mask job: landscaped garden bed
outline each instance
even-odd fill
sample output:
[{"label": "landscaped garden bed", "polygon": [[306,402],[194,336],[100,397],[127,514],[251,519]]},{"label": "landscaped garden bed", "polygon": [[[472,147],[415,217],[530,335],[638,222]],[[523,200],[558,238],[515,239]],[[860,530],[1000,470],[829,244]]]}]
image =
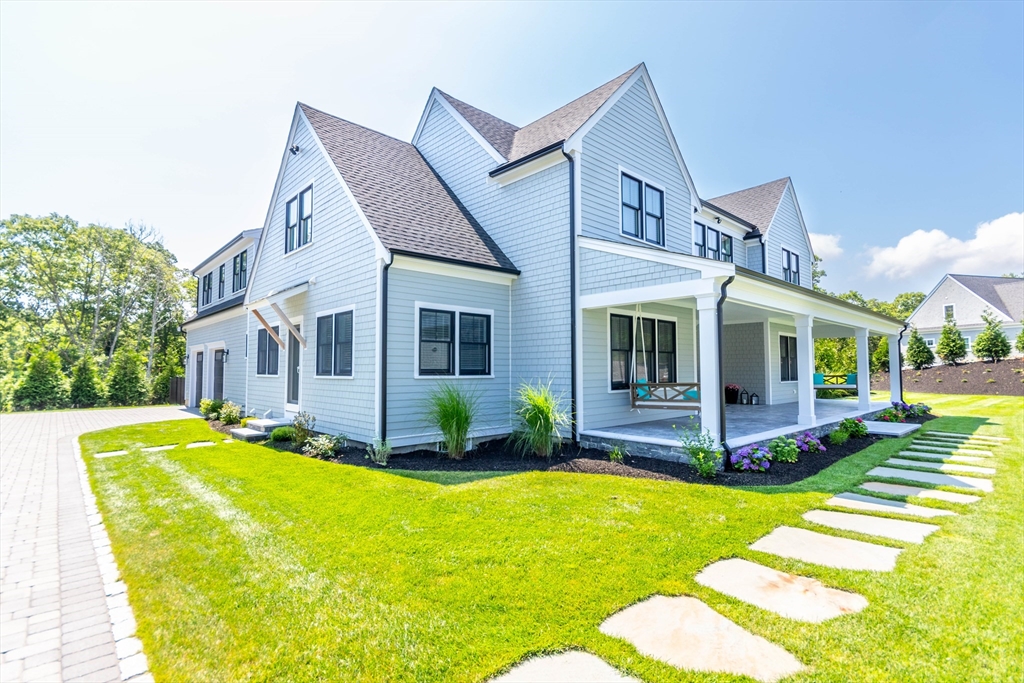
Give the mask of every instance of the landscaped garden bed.
[{"label": "landscaped garden bed", "polygon": [[[1013,358],[994,363],[987,361],[980,361],[955,365],[937,365],[920,370],[904,369],[902,374],[904,390],[908,392],[931,392],[944,394],[1024,396],[1024,359]],[[872,388],[889,388],[889,377],[887,373],[876,373],[872,378]]]}]

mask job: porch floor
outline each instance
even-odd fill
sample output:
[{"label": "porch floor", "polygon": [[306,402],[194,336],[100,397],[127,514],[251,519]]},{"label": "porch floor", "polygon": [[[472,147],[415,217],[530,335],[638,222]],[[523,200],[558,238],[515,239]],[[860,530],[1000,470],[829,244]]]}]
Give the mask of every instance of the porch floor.
[{"label": "porch floor", "polygon": [[[737,448],[747,444],[772,438],[813,426],[798,424],[798,404],[794,402],[774,405],[726,405],[726,419],[727,443],[730,448]],[[673,425],[681,429],[697,424],[697,418],[675,417],[639,423],[611,426],[593,430],[585,430],[583,434],[628,440],[638,440],[650,443],[679,444]],[[816,399],[815,404],[816,426],[837,422],[844,418],[860,416],[890,407],[888,402],[872,402],[869,410],[860,410],[856,400],[831,399]]]}]

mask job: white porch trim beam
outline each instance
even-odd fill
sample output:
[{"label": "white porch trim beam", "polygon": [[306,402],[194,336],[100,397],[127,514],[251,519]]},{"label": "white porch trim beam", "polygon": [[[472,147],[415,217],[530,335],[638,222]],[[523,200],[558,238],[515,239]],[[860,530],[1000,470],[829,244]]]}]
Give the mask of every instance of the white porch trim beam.
[{"label": "white porch trim beam", "polygon": [[701,272],[702,277],[727,277],[735,274],[735,267],[732,263],[722,262],[652,247],[628,244],[582,236],[578,237],[578,247],[597,251],[664,264]]},{"label": "white porch trim beam", "polygon": [[699,295],[697,299],[697,308],[699,320],[699,396],[701,407],[701,428],[710,432],[716,444],[721,442],[720,424],[721,412],[721,381],[719,376],[718,357],[717,293]]},{"label": "white porch trim beam", "polygon": [[583,309],[608,307],[673,299],[697,297],[703,295],[713,295],[716,289],[714,280],[706,278],[629,289],[583,295],[580,298],[580,304]]},{"label": "white porch trim beam", "polygon": [[856,355],[858,406],[862,410],[868,410],[870,406],[870,365],[868,339],[868,328],[857,328],[855,332],[856,346]]},{"label": "white porch trim beam", "polygon": [[303,349],[307,349],[307,343],[304,337],[300,333],[299,331],[276,303],[271,303],[270,305],[277,315],[282,323],[299,342]]},{"label": "white porch trim beam", "polygon": [[798,402],[798,424],[810,426],[815,425],[815,392],[813,379],[814,369],[814,359],[813,316],[805,315],[794,315],[797,334],[797,350],[798,380],[797,384]]},{"label": "white porch trim beam", "polygon": [[259,312],[259,311],[254,308],[252,312],[259,322],[279,346],[280,348],[285,349],[285,344],[272,327]]},{"label": "white porch trim beam", "polygon": [[901,369],[899,335],[888,335],[889,354],[890,400],[894,402],[900,400],[902,392],[901,385],[902,380]]}]

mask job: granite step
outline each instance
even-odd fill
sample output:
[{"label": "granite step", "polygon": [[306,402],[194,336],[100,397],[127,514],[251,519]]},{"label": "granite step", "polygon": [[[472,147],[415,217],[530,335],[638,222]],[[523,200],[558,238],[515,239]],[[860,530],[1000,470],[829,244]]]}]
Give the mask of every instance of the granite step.
[{"label": "granite step", "polygon": [[951,455],[939,453],[932,453],[907,450],[909,451],[900,451],[898,455],[922,459],[938,461],[944,461],[979,464],[992,463],[991,459],[982,457],[972,456]]},{"label": "granite step", "polygon": [[948,510],[921,506],[899,501],[868,496],[848,492],[836,495],[826,501],[826,505],[841,507],[867,512],[889,513],[929,518],[933,517],[957,515],[956,513]]},{"label": "granite step", "polygon": [[892,468],[881,466],[874,468],[867,472],[867,476],[874,477],[893,478],[939,486],[946,486],[978,490],[988,492],[993,490],[992,480],[974,477],[926,472]]},{"label": "granite step", "polygon": [[1006,442],[1011,440],[1008,437],[971,434],[954,433],[941,431],[930,431],[926,433],[934,435],[945,436],[964,439],[969,438],[979,439],[1000,442]]},{"label": "granite step", "polygon": [[878,482],[864,482],[859,487],[872,492],[901,496],[925,498],[960,504],[970,504],[980,501],[981,497],[973,495],[957,493],[942,490]]},{"label": "granite step", "polygon": [[890,458],[882,464],[898,467],[912,467],[937,470],[944,472],[965,472],[971,474],[983,474],[992,475],[996,473],[996,469],[989,467],[985,467],[955,463],[921,461],[915,460],[910,460],[899,458]]},{"label": "granite step", "polygon": [[903,550],[857,540],[842,538],[805,529],[785,526],[781,526],[749,546],[750,549],[833,568],[872,571],[890,571],[895,567],[896,559]]},{"label": "granite step", "polygon": [[265,439],[269,437],[268,433],[246,427],[231,429],[230,432],[235,439],[246,441],[257,441]]},{"label": "granite step", "polygon": [[856,514],[823,510],[810,510],[802,516],[807,521],[835,529],[882,537],[894,540],[920,544],[927,536],[941,528],[936,525],[880,517],[863,514]]}]

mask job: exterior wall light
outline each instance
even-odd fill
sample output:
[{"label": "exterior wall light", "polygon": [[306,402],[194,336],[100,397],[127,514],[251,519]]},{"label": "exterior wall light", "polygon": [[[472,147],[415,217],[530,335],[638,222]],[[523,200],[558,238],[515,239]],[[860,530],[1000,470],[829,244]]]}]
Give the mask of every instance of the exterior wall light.
[{"label": "exterior wall light", "polygon": [[293,144],[290,148],[290,151],[292,155],[297,155],[300,150],[299,146],[297,144]]}]

